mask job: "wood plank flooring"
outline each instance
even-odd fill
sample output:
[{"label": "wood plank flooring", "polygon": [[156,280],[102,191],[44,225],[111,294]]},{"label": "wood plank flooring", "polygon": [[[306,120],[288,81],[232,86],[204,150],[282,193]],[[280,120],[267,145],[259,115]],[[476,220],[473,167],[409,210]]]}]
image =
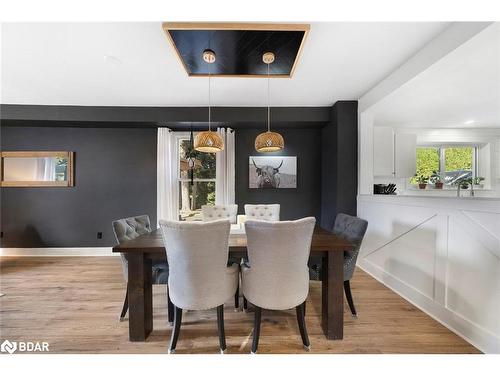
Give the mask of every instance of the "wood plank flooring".
[{"label": "wood plank flooring", "polygon": [[[166,318],[165,286],[154,286],[154,330],[147,342],[133,343],[128,341],[128,321],[119,322],[118,317],[122,306],[125,289],[119,257],[0,257],[0,293],[6,293],[0,300],[0,340],[48,341],[51,353],[166,353],[171,331]],[[327,341],[323,335],[320,326],[321,300],[321,286],[319,282],[311,282],[306,319],[312,347],[311,353],[479,353],[478,350],[365,273],[357,268],[351,286],[359,318],[352,318],[346,304],[344,341]],[[294,310],[279,312],[264,311],[258,353],[305,353],[302,347]],[[183,315],[183,323],[176,353],[218,353],[216,310],[200,312],[188,312]],[[226,335],[229,353],[250,353],[253,313],[235,312],[232,300],[227,302],[225,312]]]}]

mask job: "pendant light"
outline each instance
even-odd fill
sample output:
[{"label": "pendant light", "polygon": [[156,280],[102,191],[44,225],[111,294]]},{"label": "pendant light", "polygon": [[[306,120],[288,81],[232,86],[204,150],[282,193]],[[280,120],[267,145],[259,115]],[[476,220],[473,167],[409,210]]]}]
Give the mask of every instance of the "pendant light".
[{"label": "pendant light", "polygon": [[280,133],[270,131],[270,65],[275,59],[275,54],[271,52],[267,52],[263,54],[263,62],[267,64],[268,88],[268,100],[267,119],[268,127],[267,131],[258,135],[255,140],[255,147],[256,151],[261,152],[273,152],[282,150],[284,147],[284,140]]},{"label": "pendant light", "polygon": [[[209,91],[208,98],[208,131],[204,131],[197,134],[194,141],[194,147],[196,151],[207,153],[213,153],[221,151],[224,149],[224,143],[221,137],[218,132],[211,130],[211,81],[210,66],[208,72],[208,87]],[[203,58],[206,63],[211,64],[215,62],[216,57],[215,52],[209,49],[203,50]]]}]

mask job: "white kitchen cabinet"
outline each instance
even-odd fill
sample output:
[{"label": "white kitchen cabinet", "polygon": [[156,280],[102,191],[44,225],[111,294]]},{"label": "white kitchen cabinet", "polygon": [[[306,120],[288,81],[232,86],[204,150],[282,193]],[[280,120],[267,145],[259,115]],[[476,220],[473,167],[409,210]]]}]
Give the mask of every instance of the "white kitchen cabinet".
[{"label": "white kitchen cabinet", "polygon": [[416,172],[416,134],[407,134],[395,133],[395,159],[394,157],[395,164],[395,178],[404,178],[414,176]]},{"label": "white kitchen cabinet", "polygon": [[374,176],[385,177],[404,178],[414,176],[416,169],[416,134],[395,133],[393,128],[387,127],[374,127],[373,142],[374,140]]},{"label": "white kitchen cabinet", "polygon": [[374,176],[394,176],[394,132],[392,128],[388,127],[381,127],[375,126],[373,129],[373,140],[374,144],[373,148],[374,160],[374,164],[373,168],[374,172]]}]

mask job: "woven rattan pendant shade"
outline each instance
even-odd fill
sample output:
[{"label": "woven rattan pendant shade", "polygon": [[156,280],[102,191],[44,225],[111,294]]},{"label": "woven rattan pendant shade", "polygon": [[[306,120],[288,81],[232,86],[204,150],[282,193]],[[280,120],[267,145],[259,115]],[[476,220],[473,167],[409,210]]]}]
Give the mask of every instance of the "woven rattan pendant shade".
[{"label": "woven rattan pendant shade", "polygon": [[195,150],[202,152],[209,153],[213,153],[221,151],[224,149],[224,144],[220,134],[215,131],[204,131],[197,134],[194,141],[194,146]]},{"label": "woven rattan pendant shade", "polygon": [[255,147],[256,151],[261,152],[274,152],[282,150],[284,147],[284,139],[280,134],[275,132],[268,131],[258,135],[255,140]]},{"label": "woven rattan pendant shade", "polygon": [[263,62],[267,64],[267,75],[268,77],[267,82],[268,96],[267,119],[267,131],[260,134],[256,137],[255,142],[255,148],[257,152],[274,152],[282,150],[284,147],[284,139],[279,133],[271,131],[270,110],[270,65],[275,59],[275,54],[271,52],[267,52],[263,54]]}]

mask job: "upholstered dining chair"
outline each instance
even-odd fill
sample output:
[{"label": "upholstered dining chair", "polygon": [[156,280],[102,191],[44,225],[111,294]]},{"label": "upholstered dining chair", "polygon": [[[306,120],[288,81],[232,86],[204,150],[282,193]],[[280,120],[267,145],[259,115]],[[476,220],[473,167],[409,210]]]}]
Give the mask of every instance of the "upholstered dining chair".
[{"label": "upholstered dining chair", "polygon": [[248,220],[276,221],[280,220],[280,204],[245,204],[244,207],[246,218]]},{"label": "upholstered dining chair", "polygon": [[367,229],[368,223],[367,221],[360,218],[341,213],[339,213],[336,217],[333,230],[333,233],[341,237],[346,239],[350,242],[355,245],[355,249],[344,252],[344,261],[343,265],[344,279],[344,289],[347,301],[353,317],[357,317],[357,313],[354,304],[350,287],[350,281],[353,275],[355,268],[357,259],[362,241]]},{"label": "upholstered dining chair", "polygon": [[305,320],[305,304],[309,290],[309,272],[307,266],[313,232],[316,220],[313,216],[293,221],[270,222],[249,220],[245,223],[247,238],[248,264],[242,264],[242,287],[244,296],[255,308],[254,326],[252,348],[252,353],[256,353],[258,348],[262,309],[277,310],[284,310],[295,308],[300,332],[304,347],[309,351],[310,345]]},{"label": "upholstered dining chair", "polygon": [[[244,204],[245,215],[243,219],[243,224],[247,220],[275,221],[280,221],[280,204]],[[248,304],[247,299],[243,296],[243,310],[247,312]],[[247,261],[246,257],[243,261]]]},{"label": "upholstered dining chair", "polygon": [[[237,224],[237,218],[238,204],[232,204],[230,205],[202,205],[202,218],[204,222],[208,222],[218,220],[226,219],[230,220],[231,224]],[[241,257],[230,256],[228,260],[228,267],[232,264],[237,264],[239,265],[241,261]],[[234,299],[235,310],[238,311],[240,308],[239,299],[239,285],[238,289],[235,294]]]},{"label": "upholstered dining chair", "polygon": [[234,204],[229,205],[201,205],[203,220],[204,222],[212,221],[224,219],[229,219],[231,224],[237,224],[237,217],[238,205]]},{"label": "upholstered dining chair", "polygon": [[230,220],[223,220],[208,222],[184,222],[160,220],[160,226],[166,250],[169,267],[169,289],[171,300],[174,306],[174,324],[168,353],[174,353],[180,331],[183,309],[192,310],[204,310],[217,308],[217,318],[220,349],[221,353],[225,353],[226,347],[223,312],[224,303],[234,295],[238,287],[239,266],[235,264],[227,266],[229,248],[228,243],[230,231]]},{"label": "upholstered dining chair", "polygon": [[[150,220],[148,215],[138,216],[120,219],[112,222],[113,229],[117,242],[120,244],[125,241],[133,239],[143,234],[151,232],[151,227]],[[168,262],[164,260],[153,261],[152,270],[152,284],[167,284],[168,280],[169,272]],[[122,266],[123,276],[127,284],[127,288],[121,314],[120,315],[120,321],[123,321],[128,309],[128,261],[124,253],[120,253]],[[168,313],[168,320],[171,324],[173,321],[173,306],[168,295],[168,285],[167,287]]]}]

